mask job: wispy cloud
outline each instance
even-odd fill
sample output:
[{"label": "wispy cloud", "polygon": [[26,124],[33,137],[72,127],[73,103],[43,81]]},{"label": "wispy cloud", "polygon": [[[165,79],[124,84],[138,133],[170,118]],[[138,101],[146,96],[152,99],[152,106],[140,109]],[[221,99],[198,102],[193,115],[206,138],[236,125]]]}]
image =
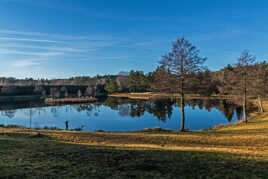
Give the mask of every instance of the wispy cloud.
[{"label": "wispy cloud", "polygon": [[0,42],[0,50],[1,48],[24,49],[31,49],[52,51],[67,52],[80,52],[95,51],[95,49],[87,48],[89,49],[83,48],[76,48],[60,46],[46,46],[32,45],[28,45],[17,43],[13,43],[1,44]]},{"label": "wispy cloud", "polygon": [[13,30],[0,29],[0,34],[5,35],[18,35],[27,36],[31,36],[38,37],[36,36],[43,37],[47,37],[60,39],[67,40],[84,40],[89,38],[85,36],[77,36],[69,35],[57,34],[53,34],[37,32],[29,32]]},{"label": "wispy cloud", "polygon": [[[5,61],[6,63],[12,70],[4,72],[7,74],[12,74],[12,76],[30,76],[34,75],[26,70],[32,69],[36,74],[37,72],[48,77],[50,74],[46,72],[51,63],[68,65],[71,64],[79,64],[78,61],[82,64],[99,63],[103,62],[108,63],[119,63],[127,61],[136,65],[137,61],[133,54],[127,52],[132,47],[136,52],[137,48],[143,49],[147,46],[153,45],[153,42],[143,42],[142,40],[127,38],[110,34],[94,34],[86,36],[80,36],[64,34],[54,34],[34,32],[30,32],[11,30],[0,30],[0,60]],[[122,53],[123,48],[127,49]],[[59,69],[61,67],[55,67],[55,69]],[[66,74],[62,74],[61,76],[66,76]],[[41,68],[43,72],[39,72]]]},{"label": "wispy cloud", "polygon": [[[100,34],[88,35],[84,36],[78,35],[72,35],[52,33],[34,32],[30,32],[14,30],[2,29],[0,29],[0,34],[8,36],[6,35],[26,36],[34,38],[39,37],[44,37],[52,39],[59,39],[62,41],[76,41],[87,40],[91,41],[116,40],[126,40],[121,38],[115,36],[115,35]],[[48,40],[51,41],[58,41],[56,40]]]},{"label": "wispy cloud", "polygon": [[35,32],[29,32],[10,30],[5,30],[1,29],[0,34],[5,37],[0,37],[0,55],[17,55],[19,59],[21,55],[22,56],[37,57],[35,56],[44,57],[50,57],[57,56],[60,58],[70,58],[75,54],[84,56],[88,56],[90,52],[92,52],[103,48],[115,46],[121,43],[123,39],[105,35],[80,36],[52,34]]},{"label": "wispy cloud", "polygon": [[0,49],[0,54],[4,54],[5,55],[10,54],[14,55],[14,54],[18,55],[31,56],[47,56],[45,57],[52,56],[57,56],[62,55],[65,53],[57,52],[29,52],[14,50],[4,49]]},{"label": "wispy cloud", "polygon": [[4,37],[0,37],[0,40],[11,41],[22,41],[35,42],[39,42],[54,43],[58,43],[58,41],[50,40],[36,39],[22,38],[18,38]]},{"label": "wispy cloud", "polygon": [[12,61],[11,66],[18,68],[23,68],[28,67],[35,66],[39,65],[39,62],[31,60],[18,60],[13,62]]}]

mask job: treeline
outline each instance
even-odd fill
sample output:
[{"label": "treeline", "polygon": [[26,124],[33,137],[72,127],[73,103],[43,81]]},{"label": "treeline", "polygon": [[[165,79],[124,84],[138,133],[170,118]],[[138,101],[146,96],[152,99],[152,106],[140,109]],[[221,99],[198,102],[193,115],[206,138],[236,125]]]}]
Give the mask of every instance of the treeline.
[{"label": "treeline", "polygon": [[68,79],[50,79],[52,80],[44,79],[34,79],[32,78],[18,79],[10,77],[11,78],[6,78],[4,77],[0,78],[0,86],[82,86],[89,85],[104,84],[108,81],[106,80],[117,79],[115,78],[119,75],[109,75],[99,76],[99,75],[95,77],[84,76],[78,77],[72,77]]},{"label": "treeline", "polygon": [[116,81],[116,85],[118,90],[122,91],[127,92],[127,87],[128,77],[120,75],[104,75],[106,76],[86,77],[74,77],[67,79],[52,79],[54,80],[40,79],[35,80],[33,79],[26,79],[4,78],[0,78],[0,96],[14,96],[35,95],[39,95],[45,97],[61,98],[68,97],[77,97],[90,96],[99,97],[108,95],[106,89],[105,91],[105,86],[111,81]]},{"label": "treeline", "polygon": [[[173,74],[162,66],[159,66],[155,71],[147,73],[132,70],[129,74],[121,75],[109,75],[94,77],[75,77],[67,79],[60,79],[46,80],[42,79],[38,80],[28,79],[0,78],[0,96],[27,95],[34,95],[51,96],[59,98],[61,97],[94,96],[108,95],[106,93],[147,92],[155,92],[178,93],[180,90],[178,82]],[[191,74],[191,80],[186,80],[185,93],[192,94],[199,94],[204,96],[215,95],[225,95],[234,94],[234,90],[235,84],[226,84],[231,82],[236,75],[236,71],[239,71],[238,66],[229,64],[221,70],[215,71],[209,71],[208,69],[195,73]],[[262,61],[261,63],[249,65],[246,71],[251,72],[250,83],[255,83],[248,85],[248,94],[257,96],[259,95],[264,96],[267,92],[268,63]]]},{"label": "treeline", "polygon": [[[175,93],[179,93],[180,91],[179,85],[177,81],[176,76],[162,66],[159,66],[154,72],[145,73],[142,71],[130,71],[129,75],[124,77],[119,80],[117,78],[115,79],[108,80],[105,86],[105,90],[110,93],[123,92],[160,92]],[[188,88],[185,91],[186,94],[199,94],[203,96],[218,95],[228,95],[237,94],[238,90],[233,91],[237,84],[239,84],[234,81],[238,76],[237,72],[241,72],[239,68],[241,68],[235,64],[236,65],[232,65],[228,64],[223,68],[217,71],[211,71],[207,69],[189,75],[191,78],[186,80],[185,88]],[[268,89],[268,64],[264,61],[259,63],[248,65],[247,72],[252,76],[248,78],[250,85],[248,83],[248,95],[259,96],[257,95],[266,96]]]}]

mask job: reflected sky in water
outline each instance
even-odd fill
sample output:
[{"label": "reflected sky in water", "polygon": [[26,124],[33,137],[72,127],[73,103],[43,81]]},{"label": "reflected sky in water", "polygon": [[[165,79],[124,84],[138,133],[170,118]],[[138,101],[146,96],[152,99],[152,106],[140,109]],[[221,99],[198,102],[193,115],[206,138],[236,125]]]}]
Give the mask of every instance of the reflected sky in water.
[{"label": "reflected sky in water", "polygon": [[[69,121],[69,129],[81,128],[85,131],[94,131],[98,130],[111,131],[135,131],[147,128],[160,127],[174,130],[178,130],[180,127],[180,109],[177,102],[169,100],[158,100],[152,101],[136,100],[132,100],[120,98],[109,98],[105,101],[92,104],[82,104],[58,106],[51,106],[35,105],[35,107],[30,108],[23,106],[18,107],[14,106],[1,106],[0,120],[0,124],[7,125],[17,125],[35,128],[56,127],[61,129],[65,129],[65,121]],[[241,108],[240,108],[228,101],[222,100],[187,100],[185,109],[186,115],[186,129],[194,130],[205,129],[221,124],[234,123],[241,115]]]}]

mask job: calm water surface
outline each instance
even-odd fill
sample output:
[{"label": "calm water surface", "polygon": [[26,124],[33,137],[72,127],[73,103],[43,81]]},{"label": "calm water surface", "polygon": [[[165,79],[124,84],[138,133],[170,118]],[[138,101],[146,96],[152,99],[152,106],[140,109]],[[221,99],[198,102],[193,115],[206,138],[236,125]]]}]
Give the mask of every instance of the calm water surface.
[{"label": "calm water surface", "polygon": [[[144,101],[146,100],[133,100],[121,98],[109,98],[104,101],[91,104],[81,104],[57,106],[47,106],[40,104],[0,105],[0,124],[7,125],[18,125],[30,128],[43,128],[47,127],[51,128],[56,127],[56,128],[65,129],[65,121],[69,121],[69,129],[73,129],[80,128],[84,131],[94,131],[98,130],[111,131],[135,131],[147,128],[160,127],[174,130],[178,130],[180,127],[180,109],[178,101],[164,100]],[[223,100],[187,100],[185,109],[186,115],[186,129],[194,130],[205,129],[221,124],[233,123],[241,117],[241,108],[233,104],[229,101]]]}]

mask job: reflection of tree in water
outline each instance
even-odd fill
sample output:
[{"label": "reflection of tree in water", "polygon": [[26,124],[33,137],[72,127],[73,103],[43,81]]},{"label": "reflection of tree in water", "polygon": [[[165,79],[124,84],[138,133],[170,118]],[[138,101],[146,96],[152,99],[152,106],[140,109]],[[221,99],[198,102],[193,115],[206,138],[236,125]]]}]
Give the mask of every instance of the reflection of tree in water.
[{"label": "reflection of tree in water", "polygon": [[155,100],[147,103],[146,107],[146,111],[155,116],[160,120],[165,122],[168,119],[166,118],[170,119],[172,114],[172,107],[174,103],[175,102],[173,102],[169,100]]},{"label": "reflection of tree in water", "polygon": [[222,112],[229,122],[231,122],[235,112],[235,110],[237,106],[228,101],[224,100],[225,101],[221,101],[220,105],[219,105],[215,107],[220,110]]},{"label": "reflection of tree in water", "polygon": [[242,108],[243,107],[237,107],[236,110],[237,119],[240,120],[242,120],[243,115],[242,111],[243,113]]},{"label": "reflection of tree in water", "polygon": [[[103,104],[109,107],[114,110],[118,110],[120,115],[123,116],[139,117],[144,115],[145,111],[153,115],[162,121],[166,121],[166,120],[171,118],[173,106],[179,104],[179,100],[176,101],[168,99],[162,99],[147,101],[149,100],[138,100],[123,98],[108,98]],[[201,99],[189,99],[185,101],[185,106],[191,106],[194,110],[197,106],[200,110],[205,109],[210,112],[214,108],[220,111],[226,118],[230,123],[234,115],[236,112],[237,117],[241,115],[241,108],[229,100],[223,100]]]},{"label": "reflection of tree in water", "polygon": [[16,113],[16,110],[4,110],[6,111],[1,111],[1,115],[4,116],[6,116],[10,119],[14,118]]},{"label": "reflection of tree in water", "polygon": [[230,100],[225,100],[213,99],[215,100],[209,99],[188,99],[190,100],[186,100],[186,105],[192,106],[193,110],[197,105],[199,109],[203,109],[204,108],[208,111],[210,112],[212,108],[215,108],[221,112],[226,118],[229,122],[231,122],[235,113],[235,112],[238,107],[236,104],[235,104]]},{"label": "reflection of tree in water", "polygon": [[54,118],[58,118],[59,116],[57,108],[59,107],[51,107],[50,111],[52,114]]},{"label": "reflection of tree in water", "polygon": [[94,114],[95,117],[98,117],[99,115],[98,111],[97,113],[96,111]]},{"label": "reflection of tree in water", "polygon": [[142,116],[147,112],[156,116],[159,120],[166,121],[168,116],[169,119],[170,118],[172,113],[172,106],[174,103],[169,100],[156,100],[152,101],[140,100],[135,100],[123,98],[108,98],[103,104],[110,107],[110,108],[114,110],[118,110],[121,117],[122,116],[140,117]]},{"label": "reflection of tree in water", "polygon": [[[81,112],[85,111],[88,117],[92,116],[91,115],[91,111],[92,112],[94,108],[95,110],[95,106],[92,104],[83,104],[79,105],[75,105],[74,108],[75,108],[77,112]],[[94,115],[96,116],[96,111]]]},{"label": "reflection of tree in water", "polygon": [[118,110],[118,106],[123,104],[127,104],[130,102],[128,102],[129,100],[125,98],[112,98],[111,97],[107,98],[104,102],[103,105],[108,106],[112,109],[114,110]]},{"label": "reflection of tree in water", "polygon": [[29,116],[29,128],[32,128],[32,120],[37,111],[33,108],[28,108],[30,109],[26,109],[25,108],[24,113],[28,118]]},{"label": "reflection of tree in water", "polygon": [[137,117],[135,116],[139,117],[143,116],[146,110],[145,108],[146,106],[144,101],[138,101],[135,103],[131,103],[130,106],[130,116],[133,117]]},{"label": "reflection of tree in water", "polygon": [[35,109],[38,115],[38,116],[40,120],[41,114],[41,113],[45,114],[47,112],[46,108],[42,107],[39,107],[35,108]]},{"label": "reflection of tree in water", "polygon": [[118,108],[119,112],[119,115],[123,117],[131,115],[130,114],[130,106],[127,104],[121,104],[121,106],[120,104]]}]

